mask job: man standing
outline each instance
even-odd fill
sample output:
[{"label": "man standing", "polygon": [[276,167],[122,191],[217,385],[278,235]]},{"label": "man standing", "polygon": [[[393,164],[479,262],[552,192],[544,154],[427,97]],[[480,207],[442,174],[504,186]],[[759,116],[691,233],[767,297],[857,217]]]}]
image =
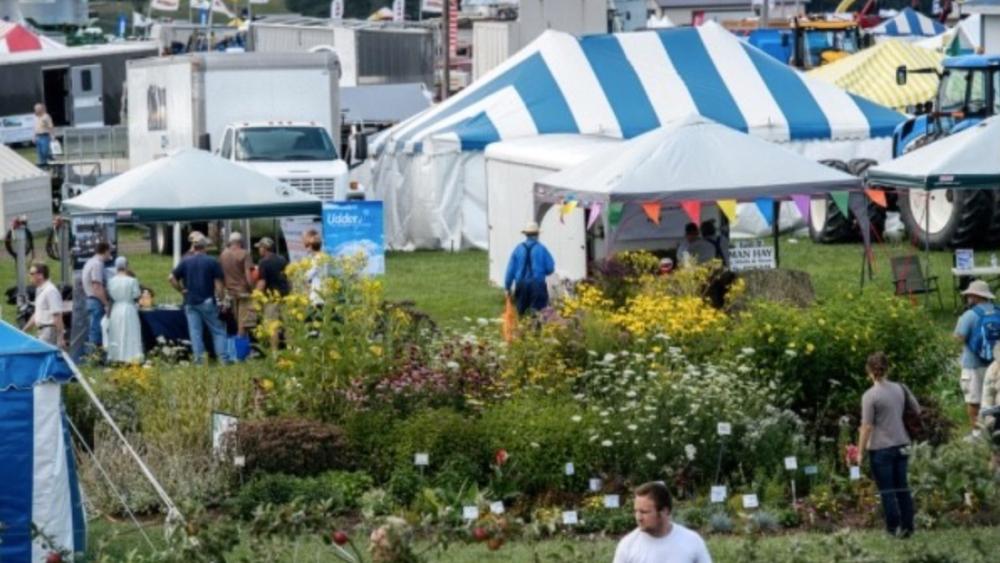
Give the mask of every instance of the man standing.
[{"label": "man standing", "polygon": [[94,354],[98,352],[102,343],[102,335],[101,320],[109,310],[109,302],[106,290],[106,264],[111,258],[110,246],[108,242],[100,241],[96,246],[94,255],[84,265],[81,276],[82,284],[86,300],[86,306],[88,314],[88,333],[86,350],[87,354]]},{"label": "man standing", "polygon": [[679,266],[686,267],[702,264],[716,258],[716,249],[713,244],[702,238],[698,225],[692,222],[685,225],[685,238],[678,247],[677,251],[677,255]]},{"label": "man standing", "polygon": [[[962,343],[960,386],[964,396],[967,413],[974,435],[978,435],[977,422],[983,390],[984,376],[990,362],[981,357],[976,348],[981,347],[984,336],[981,329],[982,324],[981,319],[986,316],[1000,314],[993,302],[995,297],[986,281],[974,280],[962,294],[967,300],[969,307],[959,318],[953,334],[954,338]],[[991,342],[987,344],[991,348],[997,342]]]},{"label": "man standing", "polygon": [[720,233],[717,233],[714,220],[708,220],[701,223],[700,230],[701,237],[707,242],[712,245],[715,250],[715,258],[721,260],[723,267],[728,267],[729,261],[729,242],[728,237],[724,236]]},{"label": "man standing", "polygon": [[34,313],[24,328],[25,333],[37,327],[39,340],[66,349],[65,330],[63,320],[63,301],[60,291],[49,279],[49,267],[43,263],[36,263],[29,269],[29,275],[36,288],[34,308]]},{"label": "man standing", "polygon": [[192,242],[193,253],[182,260],[173,271],[169,278],[170,284],[184,295],[184,309],[187,320],[193,355],[195,363],[200,363],[204,353],[203,324],[207,325],[212,336],[213,348],[217,358],[223,363],[227,363],[226,346],[226,331],[219,317],[217,295],[222,295],[224,291],[224,274],[218,261],[205,254],[207,239],[201,238]]},{"label": "man standing", "polygon": [[252,289],[251,281],[253,264],[250,253],[243,246],[242,234],[238,232],[232,232],[229,236],[226,249],[221,253],[219,260],[223,271],[226,296],[237,324],[237,336],[245,336],[247,327],[251,325],[253,312],[250,296]]},{"label": "man standing", "polygon": [[506,272],[504,288],[508,296],[513,295],[518,314],[522,315],[527,311],[539,311],[548,306],[548,296],[546,277],[554,272],[554,261],[548,250],[538,239],[541,230],[536,222],[529,222],[522,232],[527,238],[515,248],[511,255]]},{"label": "man standing", "polygon": [[635,490],[634,511],[637,528],[623,538],[618,544],[614,558],[614,563],[711,563],[711,558],[703,539],[695,532],[671,521],[672,499],[668,489],[662,482],[651,482],[642,485]]},{"label": "man standing", "polygon": [[34,107],[34,114],[35,118],[34,129],[34,137],[36,146],[37,158],[38,167],[46,167],[51,159],[51,143],[54,136],[54,124],[51,117],[47,112],[44,104],[38,103]]},{"label": "man standing", "polygon": [[[255,287],[260,291],[265,292],[272,301],[267,303],[264,308],[264,320],[269,321],[278,321],[280,317],[280,298],[289,294],[289,283],[285,273],[288,262],[282,257],[274,252],[274,241],[268,237],[264,237],[256,244],[261,256],[258,267],[259,278]],[[270,336],[272,350],[277,350],[280,338],[279,330],[272,330]]]}]

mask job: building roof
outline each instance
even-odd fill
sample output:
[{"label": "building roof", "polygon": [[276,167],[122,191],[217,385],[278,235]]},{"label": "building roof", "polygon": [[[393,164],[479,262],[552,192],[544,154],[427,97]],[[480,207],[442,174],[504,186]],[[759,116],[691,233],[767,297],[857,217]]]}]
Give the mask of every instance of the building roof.
[{"label": "building roof", "polygon": [[32,178],[46,177],[49,175],[40,169],[16,152],[5,145],[0,145],[0,184],[9,181],[13,181]]}]

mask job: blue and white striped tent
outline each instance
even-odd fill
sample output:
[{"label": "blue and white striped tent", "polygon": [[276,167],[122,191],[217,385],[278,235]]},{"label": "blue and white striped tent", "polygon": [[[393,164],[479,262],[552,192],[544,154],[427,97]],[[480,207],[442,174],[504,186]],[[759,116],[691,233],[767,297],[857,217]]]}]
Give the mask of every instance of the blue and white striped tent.
[{"label": "blue and white striped tent", "polygon": [[434,138],[457,140],[463,150],[482,150],[488,143],[518,137],[552,133],[596,134],[621,138],[633,137],[694,112],[730,127],[775,141],[815,139],[859,139],[888,136],[903,117],[898,113],[806,76],[745,43],[712,21],[698,28],[679,28],[577,38],[550,30],[481,79],[451,99],[400,124],[375,140],[374,150],[421,152],[423,143]]},{"label": "blue and white striped tent", "polygon": [[614,139],[632,138],[670,122],[694,114],[771,141],[787,143],[791,149],[812,159],[890,158],[892,131],[904,118],[901,114],[805,75],[744,42],[713,21],[696,28],[675,28],[582,37],[549,30],[454,97],[385,131],[370,144],[376,160],[373,170],[373,195],[385,201],[387,244],[394,249],[487,247],[485,163],[481,152],[491,143],[546,134],[594,135]]},{"label": "blue and white striped tent", "polygon": [[6,528],[0,533],[0,560],[4,563],[24,563],[44,561],[48,551],[40,538],[32,539],[32,525],[62,550],[81,554],[85,551],[86,525],[69,431],[61,398],[61,385],[70,381],[74,375],[60,351],[19,331],[0,320],[0,461],[0,520]]},{"label": "blue and white striped tent", "polygon": [[906,7],[894,17],[873,28],[870,32],[877,36],[886,36],[896,38],[921,38],[932,37],[943,33],[948,29],[944,25],[910,8]]}]

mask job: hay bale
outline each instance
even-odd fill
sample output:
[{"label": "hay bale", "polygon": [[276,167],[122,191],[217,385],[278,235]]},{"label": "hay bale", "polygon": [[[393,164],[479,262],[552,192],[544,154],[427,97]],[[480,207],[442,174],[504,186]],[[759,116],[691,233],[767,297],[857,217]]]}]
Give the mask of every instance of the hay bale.
[{"label": "hay bale", "polygon": [[799,307],[807,307],[815,301],[815,295],[810,276],[807,272],[783,269],[755,270],[738,273],[738,277],[744,280],[746,285],[746,291],[739,303],[735,304],[736,308],[740,308],[747,303],[756,300],[765,300],[789,304]]}]

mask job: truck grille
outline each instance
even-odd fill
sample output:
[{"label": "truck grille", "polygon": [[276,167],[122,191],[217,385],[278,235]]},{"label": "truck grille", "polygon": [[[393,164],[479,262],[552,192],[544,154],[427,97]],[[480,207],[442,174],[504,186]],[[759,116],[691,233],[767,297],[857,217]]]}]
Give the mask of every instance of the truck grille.
[{"label": "truck grille", "polygon": [[282,178],[279,181],[302,191],[316,196],[324,201],[332,201],[335,196],[335,178]]}]

